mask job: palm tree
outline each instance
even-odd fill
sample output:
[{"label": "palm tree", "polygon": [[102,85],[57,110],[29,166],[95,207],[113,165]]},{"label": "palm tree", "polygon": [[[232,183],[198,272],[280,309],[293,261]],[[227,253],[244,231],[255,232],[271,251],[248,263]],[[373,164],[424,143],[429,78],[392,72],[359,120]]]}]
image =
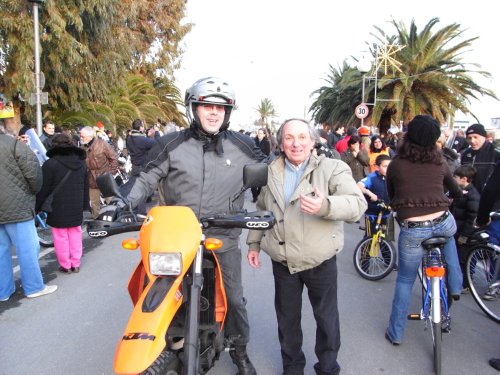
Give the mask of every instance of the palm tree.
[{"label": "palm tree", "polygon": [[132,121],[138,118],[144,119],[149,125],[160,119],[168,122],[172,121],[181,126],[186,126],[185,118],[176,106],[181,102],[179,90],[170,82],[166,79],[158,79],[155,87],[148,78],[137,74],[130,74],[127,78],[125,87],[113,90],[106,102],[98,102],[82,101],[80,110],[68,111],[58,111],[53,113],[52,117],[57,123],[72,124],[95,125],[97,121],[102,122],[106,128],[111,129],[115,132],[121,133],[130,128]]},{"label": "palm tree", "polygon": [[[403,24],[392,21],[397,33],[390,36],[378,27],[374,27],[380,34],[375,36],[380,46],[397,45],[403,48],[397,50],[392,57],[401,64],[389,64],[388,69],[382,64],[376,48],[372,50],[373,57],[377,59],[372,75],[377,77],[376,99],[374,85],[368,87],[367,96],[369,102],[375,102],[371,115],[372,122],[384,129],[392,123],[409,122],[416,114],[430,114],[443,124],[458,111],[477,117],[467,109],[470,99],[485,95],[496,98],[493,92],[476,84],[471,76],[475,73],[489,78],[489,73],[478,69],[478,64],[462,62],[462,56],[478,37],[455,42],[463,35],[459,24],[451,24],[433,33],[434,26],[440,21],[436,18],[432,18],[420,33],[413,20],[408,31]],[[311,107],[317,122],[340,121],[347,123],[353,120],[354,107],[359,104],[360,92],[355,87],[361,88],[363,80],[361,73],[357,74],[345,63],[342,71],[334,71],[328,82],[332,87],[324,87],[314,92],[318,97]],[[344,114],[342,108],[347,103],[352,103],[351,108],[346,108]]]},{"label": "palm tree", "polygon": [[[279,115],[278,114],[270,98],[261,99],[260,105],[255,109],[259,114],[259,120],[257,121],[257,125],[264,126],[269,129],[273,132],[275,131],[273,123],[268,120]],[[271,129],[268,127],[272,127]]]},{"label": "palm tree", "polygon": [[477,117],[468,110],[467,106],[471,98],[478,99],[478,94],[497,98],[493,92],[476,84],[471,76],[471,72],[490,78],[489,72],[474,69],[481,68],[476,64],[462,62],[462,54],[473,45],[472,43],[477,37],[464,40],[453,44],[463,33],[458,24],[451,24],[433,33],[432,29],[439,22],[439,18],[432,18],[419,34],[413,20],[408,31],[402,23],[391,22],[396,27],[397,35],[388,38],[381,29],[377,28],[381,35],[378,39],[381,43],[389,44],[394,42],[405,47],[397,53],[395,58],[402,63],[401,70],[394,70],[386,74],[379,69],[378,91],[377,98],[395,100],[374,108],[373,115],[374,121],[378,121],[385,110],[394,113],[393,119],[407,123],[417,114],[429,114],[442,123],[446,122],[448,116],[453,117],[457,111]]},{"label": "palm tree", "polygon": [[326,79],[327,85],[323,86],[311,94],[311,96],[317,95],[309,110],[316,123],[325,125],[331,128],[338,123],[349,125],[356,124],[359,120],[355,118],[353,109],[359,103],[361,96],[361,88],[360,83],[363,75],[356,69],[344,62],[342,67],[337,70],[330,64],[330,73]]}]

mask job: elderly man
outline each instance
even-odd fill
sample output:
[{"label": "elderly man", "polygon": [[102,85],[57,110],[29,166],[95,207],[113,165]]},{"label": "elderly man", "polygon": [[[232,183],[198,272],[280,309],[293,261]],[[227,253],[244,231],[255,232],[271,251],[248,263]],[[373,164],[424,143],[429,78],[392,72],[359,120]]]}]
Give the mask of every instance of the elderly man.
[{"label": "elderly man", "polygon": [[487,134],[483,125],[479,124],[473,124],[467,128],[466,135],[470,146],[462,152],[461,163],[465,165],[469,164],[476,168],[476,175],[473,183],[477,190],[481,194],[488,178],[492,173],[495,167],[496,162],[500,159],[500,151],[493,143],[487,142]]},{"label": "elderly man", "polygon": [[97,137],[95,131],[92,127],[86,126],[80,130],[80,138],[82,146],[87,152],[87,157],[86,162],[88,175],[89,191],[89,195],[91,206],[91,212],[93,219],[98,219],[100,208],[100,193],[95,178],[105,173],[115,174],[117,171],[117,160],[118,156],[112,146],[107,142]]},{"label": "elderly man", "polygon": [[40,248],[34,220],[36,194],[42,186],[42,172],[37,157],[26,144],[5,133],[5,129],[2,123],[0,129],[0,278],[0,301],[7,301],[15,291],[15,284],[12,264],[11,245],[15,248],[21,273],[22,287],[28,299],[51,294],[57,290],[57,285],[45,285],[43,279],[40,268],[38,258]]},{"label": "elderly man", "polygon": [[336,254],[340,252],[344,244],[343,221],[356,222],[367,208],[367,203],[352,177],[350,169],[344,162],[311,153],[319,137],[310,123],[300,119],[291,119],[284,122],[277,135],[282,153],[269,167],[267,186],[263,188],[257,202],[258,209],[272,210],[278,223],[267,232],[250,231],[247,240],[249,247],[247,258],[252,267],[257,268],[261,265],[259,257],[261,248],[271,257],[275,284],[275,306],[278,324],[278,332],[283,362],[284,374],[303,374],[306,362],[302,347],[301,312],[303,286],[307,286],[309,298],[317,324],[315,350],[318,360],[314,367],[317,374],[335,375],[340,372],[337,356],[340,346],[339,317],[337,303],[337,277]]}]

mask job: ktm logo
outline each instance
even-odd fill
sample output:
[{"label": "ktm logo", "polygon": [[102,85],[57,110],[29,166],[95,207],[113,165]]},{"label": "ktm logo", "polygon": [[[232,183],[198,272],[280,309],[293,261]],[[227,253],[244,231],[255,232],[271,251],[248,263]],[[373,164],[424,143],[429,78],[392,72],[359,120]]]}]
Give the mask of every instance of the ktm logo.
[{"label": "ktm logo", "polygon": [[148,340],[153,341],[155,340],[155,336],[147,333],[135,332],[137,333],[129,333],[125,334],[122,338],[124,340]]}]

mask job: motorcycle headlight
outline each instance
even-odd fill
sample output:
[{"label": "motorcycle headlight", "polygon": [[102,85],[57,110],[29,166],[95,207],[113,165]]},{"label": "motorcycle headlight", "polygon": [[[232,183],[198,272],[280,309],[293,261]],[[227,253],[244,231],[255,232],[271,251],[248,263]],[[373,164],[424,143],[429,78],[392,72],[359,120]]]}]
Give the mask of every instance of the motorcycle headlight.
[{"label": "motorcycle headlight", "polygon": [[182,270],[182,258],[181,253],[149,253],[149,259],[150,271],[153,275],[160,276],[176,276],[180,274]]}]

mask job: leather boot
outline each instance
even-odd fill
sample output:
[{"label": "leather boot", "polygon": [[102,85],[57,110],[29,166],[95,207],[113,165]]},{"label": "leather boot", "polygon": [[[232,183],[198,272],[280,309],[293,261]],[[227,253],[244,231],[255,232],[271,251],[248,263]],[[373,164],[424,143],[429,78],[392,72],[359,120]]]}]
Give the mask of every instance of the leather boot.
[{"label": "leather boot", "polygon": [[257,375],[256,371],[247,354],[246,345],[234,345],[234,349],[230,351],[230,355],[234,364],[238,367],[238,371],[237,375]]}]

